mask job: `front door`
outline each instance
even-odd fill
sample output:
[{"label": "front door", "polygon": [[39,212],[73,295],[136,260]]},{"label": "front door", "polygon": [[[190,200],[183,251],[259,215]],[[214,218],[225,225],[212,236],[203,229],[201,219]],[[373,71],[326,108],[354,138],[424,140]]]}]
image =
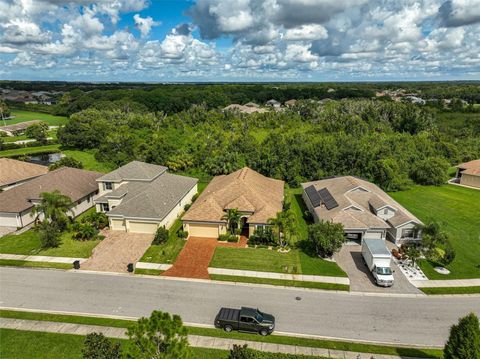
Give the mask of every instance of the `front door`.
[{"label": "front door", "polygon": [[242,217],[240,222],[241,230],[241,235],[247,237],[249,236],[249,226],[247,222],[247,217]]}]

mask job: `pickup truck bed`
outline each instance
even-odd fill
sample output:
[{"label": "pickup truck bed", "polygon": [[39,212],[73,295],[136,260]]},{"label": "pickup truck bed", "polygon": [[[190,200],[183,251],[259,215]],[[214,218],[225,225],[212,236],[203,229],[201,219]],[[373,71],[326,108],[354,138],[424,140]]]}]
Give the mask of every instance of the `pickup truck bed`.
[{"label": "pickup truck bed", "polygon": [[217,319],[222,321],[226,321],[238,323],[240,314],[240,310],[239,309],[225,308],[221,308],[217,316]]}]

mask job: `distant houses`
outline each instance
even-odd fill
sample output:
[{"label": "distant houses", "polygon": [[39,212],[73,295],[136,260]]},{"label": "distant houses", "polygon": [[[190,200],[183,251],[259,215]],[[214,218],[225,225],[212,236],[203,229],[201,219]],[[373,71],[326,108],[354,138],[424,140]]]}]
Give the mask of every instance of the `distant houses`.
[{"label": "distant houses", "polygon": [[256,113],[263,113],[268,112],[268,110],[264,108],[262,108],[258,105],[254,103],[250,102],[244,105],[236,104],[231,104],[222,109],[224,110],[222,111],[237,111],[243,113],[249,114]]},{"label": "distant houses", "polygon": [[43,121],[37,120],[33,120],[31,121],[27,121],[15,124],[8,125],[6,126],[0,126],[0,132],[4,132],[7,136],[13,137],[11,136],[16,136],[21,134],[29,127],[35,124],[42,122]]}]

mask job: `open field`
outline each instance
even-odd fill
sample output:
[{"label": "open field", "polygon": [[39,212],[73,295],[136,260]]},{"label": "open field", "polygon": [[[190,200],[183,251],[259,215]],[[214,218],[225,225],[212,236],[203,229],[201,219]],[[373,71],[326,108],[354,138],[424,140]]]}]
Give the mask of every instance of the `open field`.
[{"label": "open field", "polygon": [[[322,348],[377,354],[398,355],[409,357],[441,358],[442,354],[440,350],[377,345],[357,343],[342,341],[302,338],[278,335],[274,334],[266,337],[237,332],[227,333],[221,330],[210,328],[188,327],[189,334],[225,338],[291,345],[296,345],[309,347]],[[0,317],[22,319],[84,324],[125,328],[129,328],[133,321],[126,320],[105,318],[54,314],[16,311],[6,310],[0,310]]]},{"label": "open field", "polygon": [[42,249],[38,233],[33,230],[29,230],[19,235],[8,235],[0,238],[0,253],[30,255],[37,255],[61,257],[73,257],[86,258],[90,257],[93,249],[99,242],[99,240],[84,241],[72,240],[72,232],[66,232],[61,235],[61,245],[56,248]]},{"label": "open field", "polygon": [[[67,122],[67,117],[60,116],[56,116],[48,114],[38,112],[34,112],[22,110],[18,110],[12,109],[11,112],[11,116],[14,116],[14,119],[5,120],[7,125],[19,123],[29,121],[36,120],[40,120],[46,122],[50,126],[61,126]],[[0,125],[3,126],[3,123]]]},{"label": "open field", "polygon": [[110,172],[114,169],[111,165],[97,161],[95,158],[93,153],[84,151],[74,150],[63,150],[62,153],[79,161],[83,163],[83,169],[93,171],[104,173]]},{"label": "open field", "polygon": [[452,272],[448,275],[442,275],[433,270],[434,264],[424,261],[420,261],[421,268],[430,279],[457,279],[480,278],[480,222],[479,218],[480,208],[480,191],[451,185],[444,185],[439,187],[429,186],[418,186],[406,191],[390,193],[390,195],[423,221],[433,219],[438,221],[449,235],[450,240],[456,251],[455,260],[447,268]]}]

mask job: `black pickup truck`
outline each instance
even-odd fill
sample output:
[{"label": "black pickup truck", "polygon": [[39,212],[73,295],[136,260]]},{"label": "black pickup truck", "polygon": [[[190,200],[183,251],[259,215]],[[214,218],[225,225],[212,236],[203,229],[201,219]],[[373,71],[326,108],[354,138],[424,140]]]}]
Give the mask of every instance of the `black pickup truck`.
[{"label": "black pickup truck", "polygon": [[223,329],[227,332],[231,332],[233,330],[258,333],[264,336],[273,333],[275,326],[275,320],[274,316],[262,312],[257,309],[242,307],[241,309],[221,308],[215,319],[215,327]]}]

